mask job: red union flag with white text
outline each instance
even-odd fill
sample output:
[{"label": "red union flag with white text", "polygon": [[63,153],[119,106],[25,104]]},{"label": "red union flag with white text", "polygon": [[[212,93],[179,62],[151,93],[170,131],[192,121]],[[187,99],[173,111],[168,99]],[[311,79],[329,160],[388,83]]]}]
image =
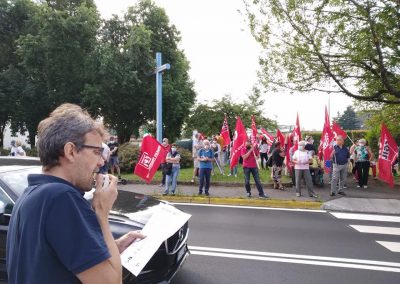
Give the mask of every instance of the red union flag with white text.
[{"label": "red union flag with white text", "polygon": [[245,147],[245,144],[247,140],[247,135],[246,130],[240,118],[241,117],[237,117],[236,125],[233,140],[233,145],[231,150],[231,154],[230,169],[232,169],[238,164],[239,158],[241,154],[241,150]]},{"label": "red union flag with white text", "polygon": [[379,178],[388,183],[392,187],[394,187],[394,181],[392,171],[392,165],[396,158],[398,154],[398,146],[386,126],[383,123],[381,126],[381,133],[379,149],[379,155],[378,164],[379,172],[378,174]]},{"label": "red union flag with white text", "polygon": [[224,142],[223,146],[228,146],[231,142],[230,136],[228,123],[226,115],[225,116],[221,130],[221,133],[220,133],[224,140]]},{"label": "red union flag with white text", "polygon": [[326,173],[330,172],[332,169],[332,161],[330,161],[330,157],[332,153],[333,149],[333,147],[332,142],[334,138],[334,134],[330,126],[330,120],[328,112],[326,106],[325,108],[325,118],[323,130],[322,134],[318,151],[319,157],[321,160],[323,157],[324,163],[324,169]]},{"label": "red union flag with white text", "polygon": [[134,174],[135,174],[143,179],[148,183],[150,183],[159,167],[163,157],[165,157],[168,151],[154,138],[150,135],[146,135],[143,139],[141,147],[141,154],[136,165],[134,170]]}]

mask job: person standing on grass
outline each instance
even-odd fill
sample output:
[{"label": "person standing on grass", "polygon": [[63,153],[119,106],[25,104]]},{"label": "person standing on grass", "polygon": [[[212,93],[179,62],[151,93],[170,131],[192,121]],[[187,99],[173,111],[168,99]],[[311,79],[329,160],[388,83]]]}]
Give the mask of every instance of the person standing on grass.
[{"label": "person standing on grass", "polygon": [[175,192],[177,184],[177,179],[179,174],[180,168],[180,159],[181,159],[180,155],[177,150],[177,146],[176,144],[172,144],[170,150],[167,155],[166,158],[166,166],[169,172],[167,172],[165,186],[165,190],[163,194],[164,195],[168,195],[169,193],[169,186],[171,183],[171,191],[172,195],[175,195]]},{"label": "person standing on grass", "polygon": [[282,147],[281,146],[280,142],[276,142],[274,146],[276,148],[272,151],[271,155],[272,163],[272,177],[274,185],[274,189],[277,189],[284,190],[284,186],[282,184],[281,178],[282,174],[283,162],[285,158],[285,153]]},{"label": "person standing on grass", "polygon": [[260,153],[261,165],[262,169],[267,169],[268,171],[268,167],[266,163],[268,160],[268,156],[269,146],[267,142],[266,137],[263,137],[260,144]]},{"label": "person standing on grass", "polygon": [[348,149],[344,145],[344,141],[343,137],[339,135],[336,139],[336,144],[333,148],[332,155],[331,153],[332,169],[331,196],[335,196],[337,194],[346,195],[343,190],[347,178],[348,162],[350,157],[350,153]]},{"label": "person standing on grass", "polygon": [[112,135],[110,138],[110,140],[108,144],[107,144],[110,150],[110,154],[109,163],[112,176],[113,174],[114,176],[115,168],[117,171],[119,181],[121,178],[119,163],[118,155],[118,151],[119,145],[118,143]]},{"label": "person standing on grass", "polygon": [[368,180],[370,164],[370,160],[372,156],[372,153],[370,149],[366,144],[366,140],[364,139],[360,139],[358,143],[358,145],[359,146],[353,147],[353,151],[355,154],[355,161],[357,169],[358,175],[358,188],[362,188],[367,189],[368,187]]},{"label": "person standing on grass", "polygon": [[199,150],[203,148],[203,143],[200,139],[200,134],[198,133],[197,132],[193,141],[192,150],[193,163],[194,167],[193,170],[193,174],[191,182],[194,183],[196,175],[197,176],[199,176],[199,160],[197,159]]},{"label": "person standing on grass", "polygon": [[171,146],[170,147],[168,138],[163,138],[162,142],[162,146],[168,151],[166,155],[162,157],[161,164],[160,164],[162,175],[162,180],[159,186],[162,187],[166,186],[165,185],[166,177],[166,171],[167,173],[166,166],[166,157],[168,154],[170,150]]},{"label": "person standing on grass", "polygon": [[209,140],[207,140],[207,139],[203,141],[203,148],[199,150],[197,160],[198,158],[199,164],[199,195],[203,195],[203,189],[204,187],[206,197],[207,196],[209,196],[210,179],[211,175],[212,167],[212,163],[214,159],[214,153],[211,148]]},{"label": "person standing on grass", "polygon": [[258,168],[256,158],[260,155],[256,145],[251,144],[251,142],[247,140],[246,147],[242,149],[241,154],[243,161],[243,169],[244,173],[245,183],[246,196],[251,199],[250,173],[252,175],[259,193],[259,199],[264,199],[269,198],[265,194],[260,181]]},{"label": "person standing on grass", "polygon": [[313,190],[312,178],[310,173],[309,164],[312,160],[308,153],[308,152],[305,148],[305,141],[299,141],[298,144],[298,150],[295,151],[293,157],[293,162],[295,166],[296,189],[296,196],[299,197],[301,196],[301,179],[304,179],[308,190],[309,196],[316,198],[318,197]]}]

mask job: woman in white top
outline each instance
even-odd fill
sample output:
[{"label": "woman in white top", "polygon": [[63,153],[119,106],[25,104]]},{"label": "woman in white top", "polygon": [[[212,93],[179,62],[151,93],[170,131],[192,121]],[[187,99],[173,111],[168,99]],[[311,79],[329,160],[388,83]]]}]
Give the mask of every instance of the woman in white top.
[{"label": "woman in white top", "polygon": [[305,141],[300,141],[298,144],[298,150],[295,151],[293,155],[293,161],[295,170],[296,196],[299,197],[301,196],[301,179],[304,179],[308,190],[309,196],[317,198],[318,197],[313,190],[312,179],[309,168],[309,165],[312,159],[308,152],[305,148]]},{"label": "woman in white top", "polygon": [[26,156],[26,154],[22,147],[22,142],[19,140],[17,140],[15,144],[16,145],[15,156]]}]

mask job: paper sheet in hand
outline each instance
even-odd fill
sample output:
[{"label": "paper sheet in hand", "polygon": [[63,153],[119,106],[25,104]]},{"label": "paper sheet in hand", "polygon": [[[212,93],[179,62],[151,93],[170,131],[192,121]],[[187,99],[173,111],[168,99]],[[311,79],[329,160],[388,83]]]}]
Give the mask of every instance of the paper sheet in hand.
[{"label": "paper sheet in hand", "polygon": [[145,239],[132,243],[121,255],[121,259],[122,265],[134,275],[138,276],[139,274],[164,241],[170,237],[182,227],[189,219],[191,215],[183,212],[170,205],[164,204],[160,204],[156,210],[142,230],[142,232],[146,237]]}]

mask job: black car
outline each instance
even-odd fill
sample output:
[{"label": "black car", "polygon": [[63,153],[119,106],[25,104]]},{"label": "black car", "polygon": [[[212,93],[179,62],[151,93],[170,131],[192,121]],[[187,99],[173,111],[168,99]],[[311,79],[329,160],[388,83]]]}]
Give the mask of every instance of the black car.
[{"label": "black car", "polygon": [[[6,241],[9,221],[11,216],[12,209],[15,202],[27,186],[27,178],[28,174],[41,172],[38,159],[34,158],[12,158],[0,157],[0,281],[7,280],[6,265]],[[189,232],[188,223],[187,223],[163,243],[139,275],[136,277],[124,268],[123,273],[123,283],[169,283],[170,281],[183,264],[189,254],[187,243],[188,234]],[[109,221],[114,238],[118,238],[129,231],[142,229],[152,215],[157,206],[165,202],[146,195],[120,190],[112,211],[109,218]],[[93,197],[93,190],[85,194],[85,198],[89,200]]]}]

